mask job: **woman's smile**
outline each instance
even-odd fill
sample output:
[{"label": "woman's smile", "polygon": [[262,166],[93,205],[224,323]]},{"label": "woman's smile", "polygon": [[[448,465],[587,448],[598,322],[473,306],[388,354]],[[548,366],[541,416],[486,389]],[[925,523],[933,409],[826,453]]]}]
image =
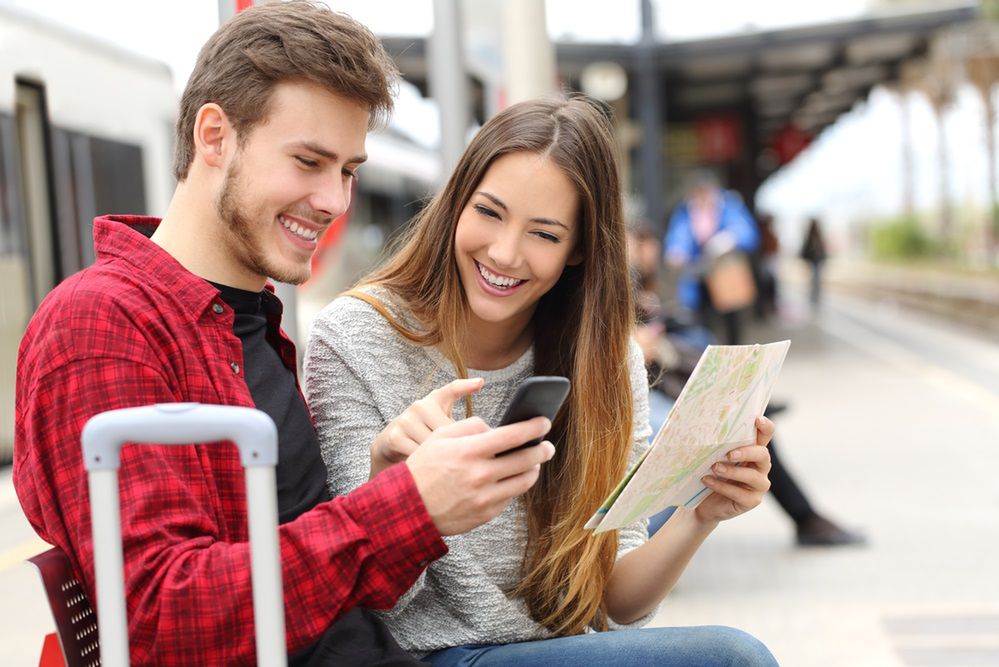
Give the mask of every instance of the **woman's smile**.
[{"label": "woman's smile", "polygon": [[487,292],[496,296],[508,296],[516,292],[518,288],[528,281],[525,279],[520,279],[508,276],[492,271],[480,262],[473,260],[480,275],[481,279],[480,283]]}]

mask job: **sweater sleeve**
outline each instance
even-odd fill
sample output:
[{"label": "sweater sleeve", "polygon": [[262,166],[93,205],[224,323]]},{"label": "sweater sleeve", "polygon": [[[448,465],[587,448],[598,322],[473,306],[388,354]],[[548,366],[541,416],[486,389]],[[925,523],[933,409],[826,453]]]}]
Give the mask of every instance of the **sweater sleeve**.
[{"label": "sweater sleeve", "polygon": [[[332,495],[345,495],[368,480],[370,472],[370,446],[380,432],[395,415],[384,415],[378,406],[373,385],[377,380],[366,358],[369,351],[359,350],[371,342],[352,339],[364,325],[352,308],[344,307],[340,299],[324,309],[313,322],[304,360],[305,392],[319,438],[322,455],[328,470],[328,485]],[[383,353],[385,363],[391,363]]]}]

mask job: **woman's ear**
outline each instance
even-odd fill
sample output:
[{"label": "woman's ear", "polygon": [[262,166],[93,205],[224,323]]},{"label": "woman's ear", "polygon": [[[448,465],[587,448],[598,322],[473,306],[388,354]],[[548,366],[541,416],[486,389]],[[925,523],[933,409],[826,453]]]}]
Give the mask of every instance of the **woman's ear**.
[{"label": "woman's ear", "polygon": [[579,242],[577,242],[566,263],[569,266],[576,266],[582,263],[584,258],[584,254]]},{"label": "woman's ear", "polygon": [[210,167],[222,167],[225,163],[225,153],[229,143],[233,141],[235,137],[233,129],[224,111],[216,103],[207,103],[198,109],[193,131],[194,135],[193,139],[197,156]]}]

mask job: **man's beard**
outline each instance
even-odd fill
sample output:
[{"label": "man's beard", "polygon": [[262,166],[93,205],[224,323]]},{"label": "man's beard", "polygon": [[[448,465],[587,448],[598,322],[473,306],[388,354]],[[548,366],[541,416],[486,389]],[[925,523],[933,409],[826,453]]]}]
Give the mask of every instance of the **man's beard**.
[{"label": "man's beard", "polygon": [[303,283],[310,277],[311,269],[309,263],[296,267],[283,268],[268,260],[264,245],[265,241],[264,237],[270,224],[278,224],[276,218],[270,221],[262,219],[265,214],[254,215],[247,211],[245,194],[241,185],[239,163],[238,158],[231,165],[227,171],[220,193],[216,200],[216,212],[223,224],[222,229],[228,249],[242,266],[257,275],[264,276],[276,281],[296,285]]}]

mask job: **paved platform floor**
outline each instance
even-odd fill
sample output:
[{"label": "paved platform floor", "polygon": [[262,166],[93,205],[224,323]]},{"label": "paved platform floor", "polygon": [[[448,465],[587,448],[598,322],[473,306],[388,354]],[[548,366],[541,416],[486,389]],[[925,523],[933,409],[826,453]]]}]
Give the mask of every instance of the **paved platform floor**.
[{"label": "paved platform floor", "polygon": [[758,509],[719,528],[707,541],[654,621],[655,625],[724,624],[748,630],[765,641],[783,665],[826,667],[964,666],[999,665],[999,451],[999,344],[898,310],[889,302],[875,304],[834,297],[814,317],[800,300],[786,303],[780,323],[752,331],[757,343],[789,337],[793,342],[774,396],[792,404],[779,418],[777,436],[783,459],[818,510],[851,527],[862,528],[871,539],[868,547],[800,548],[793,545],[793,526],[771,497]]}]

